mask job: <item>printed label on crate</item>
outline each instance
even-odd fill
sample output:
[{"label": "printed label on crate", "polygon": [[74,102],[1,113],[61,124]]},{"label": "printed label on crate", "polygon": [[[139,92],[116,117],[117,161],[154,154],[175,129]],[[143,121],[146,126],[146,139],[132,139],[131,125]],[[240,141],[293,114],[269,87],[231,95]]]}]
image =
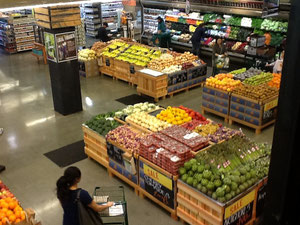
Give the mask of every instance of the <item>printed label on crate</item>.
[{"label": "printed label on crate", "polygon": [[188,140],[199,136],[199,134],[195,132],[191,132],[193,133],[187,134],[184,136],[184,139]]},{"label": "printed label on crate", "polygon": [[172,191],[173,190],[172,179],[169,178],[155,170],[145,164],[144,165],[144,174],[148,176],[161,184],[166,187],[170,190]]},{"label": "printed label on crate", "polygon": [[123,150],[122,150],[108,142],[107,143],[107,150],[108,156],[114,160],[118,163],[122,165],[124,165],[123,155],[122,154],[124,153]]},{"label": "printed label on crate", "polygon": [[273,101],[266,103],[264,107],[264,111],[268,111],[276,107],[277,107],[278,103],[278,98],[274,99]]},{"label": "printed label on crate", "polygon": [[174,191],[167,188],[163,185],[145,174],[144,173],[145,190],[149,193],[154,197],[169,207],[173,209],[174,209]]},{"label": "printed label on crate", "polygon": [[260,187],[257,193],[256,210],[256,217],[258,217],[262,214],[264,210],[265,200],[267,194],[266,185],[268,184],[265,184],[261,187]]},{"label": "printed label on crate", "polygon": [[135,73],[135,69],[133,65],[130,65],[130,73],[133,74]]},{"label": "printed label on crate", "polygon": [[110,60],[108,59],[106,59],[106,66],[110,66]]},{"label": "printed label on crate", "polygon": [[253,213],[253,207],[255,195],[255,190],[253,190],[245,196],[234,203],[225,209],[224,220],[224,225],[241,225],[245,224],[252,219]]}]

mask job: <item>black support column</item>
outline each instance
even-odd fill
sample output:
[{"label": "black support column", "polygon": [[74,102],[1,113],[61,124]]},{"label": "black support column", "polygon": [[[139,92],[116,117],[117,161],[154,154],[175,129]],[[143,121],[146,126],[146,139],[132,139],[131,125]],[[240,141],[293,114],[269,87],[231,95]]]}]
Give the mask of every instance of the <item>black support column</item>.
[{"label": "black support column", "polygon": [[268,181],[267,191],[267,199],[265,207],[263,225],[268,225],[287,224],[296,225],[300,224],[299,202],[300,198],[300,190],[299,186],[300,180],[300,138],[299,134],[300,128],[300,116],[299,112],[300,100],[300,74],[299,70],[300,66],[300,0],[293,0],[291,8],[286,50],[281,85],[279,100],[277,122],[276,120],[271,158],[271,162]]}]

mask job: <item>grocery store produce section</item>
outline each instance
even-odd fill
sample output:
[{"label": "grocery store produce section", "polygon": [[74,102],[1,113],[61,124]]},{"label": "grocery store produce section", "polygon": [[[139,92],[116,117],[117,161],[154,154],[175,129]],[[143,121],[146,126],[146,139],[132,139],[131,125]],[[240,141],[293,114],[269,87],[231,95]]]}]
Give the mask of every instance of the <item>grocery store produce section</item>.
[{"label": "grocery store produce section", "polygon": [[[206,36],[203,41],[202,50],[212,51],[210,47],[215,43],[215,38],[221,37],[226,39],[225,40],[226,47],[231,54],[228,55],[243,58],[246,56],[257,57],[268,59],[275,57],[276,51],[276,47],[280,46],[286,37],[288,22],[282,19],[274,19],[253,17],[238,15],[232,15],[217,13],[207,13],[202,10],[201,13],[197,12],[191,12],[187,14],[178,9],[158,9],[145,7],[143,11],[143,19],[144,23],[143,32],[143,39],[149,39],[156,32],[157,26],[156,16],[161,16],[165,20],[167,31],[171,33],[172,37],[171,43],[173,47],[180,46],[191,48],[192,45],[190,40],[198,25],[202,23],[206,23]],[[260,46],[251,46],[251,41],[247,38],[252,34],[256,34],[262,36],[266,36],[266,45]],[[259,47],[257,50],[250,47]]]},{"label": "grocery store produce section", "polygon": [[[87,77],[99,75],[99,73],[111,76],[114,79],[119,79],[127,82],[132,85],[137,85],[137,89],[138,93],[147,95],[153,97],[157,102],[159,98],[163,98],[169,95],[171,96],[175,93],[188,89],[192,87],[200,86],[205,82],[207,71],[207,65],[196,56],[188,52],[180,53],[164,49],[155,48],[135,42],[130,39],[122,38],[105,43],[99,42],[94,43],[92,49],[84,49],[78,52],[78,56],[81,67],[82,74]],[[99,67],[97,72],[97,65]]]},{"label": "grocery store produce section", "polygon": [[[243,225],[255,221],[256,215],[257,193],[266,182],[269,166],[271,145],[253,142],[241,130],[235,130],[217,123],[197,112],[181,105],[177,107],[171,106],[164,108],[155,104],[145,102],[132,105],[118,111],[95,116],[82,125],[84,136],[86,154],[107,168],[109,175],[117,177],[131,186],[142,198],[146,197],[153,201],[169,212],[173,219],[179,218],[191,224],[199,224],[203,223],[218,224],[228,223],[228,221],[234,221],[246,213],[247,217],[241,219]],[[229,86],[236,91],[243,83],[239,80],[234,80],[229,75],[220,75],[216,77],[228,78],[233,80],[227,82],[238,82],[237,86]],[[235,71],[235,75],[246,70],[242,69],[239,71]],[[239,205],[238,202],[245,201],[245,205]],[[252,69],[253,73],[260,72]]]}]

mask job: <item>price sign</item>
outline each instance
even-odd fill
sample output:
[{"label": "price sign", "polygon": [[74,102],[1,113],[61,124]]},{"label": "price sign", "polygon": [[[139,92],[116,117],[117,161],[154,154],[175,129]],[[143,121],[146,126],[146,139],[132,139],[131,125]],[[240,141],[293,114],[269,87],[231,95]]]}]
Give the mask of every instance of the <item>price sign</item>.
[{"label": "price sign", "polygon": [[110,66],[110,60],[108,59],[106,59],[106,66]]},{"label": "price sign", "polygon": [[135,69],[133,65],[130,65],[130,73],[133,74],[135,73]]},{"label": "price sign", "polygon": [[265,201],[267,193],[266,186],[268,184],[264,184],[258,191],[257,195],[256,208],[256,217],[260,217],[258,216],[262,215],[264,209]]},{"label": "price sign", "polygon": [[174,209],[175,205],[175,201],[174,200],[175,196],[174,191],[174,181],[170,178],[164,175],[150,167],[145,164],[144,165],[144,170],[143,168],[144,174],[143,178],[144,180],[145,186],[145,190],[154,197],[164,204],[173,209]]},{"label": "price sign", "polygon": [[255,190],[252,191],[242,198],[233,203],[233,204],[229,206],[225,209],[224,220],[224,225],[241,225],[245,224],[251,220],[253,215],[253,207],[255,195]]},{"label": "price sign", "polygon": [[124,151],[115,146],[109,143],[107,143],[107,152],[109,157],[114,160],[121,165],[124,165],[123,155]]},{"label": "price sign", "polygon": [[264,109],[264,111],[268,111],[278,106],[278,98],[275,99],[265,104]]}]

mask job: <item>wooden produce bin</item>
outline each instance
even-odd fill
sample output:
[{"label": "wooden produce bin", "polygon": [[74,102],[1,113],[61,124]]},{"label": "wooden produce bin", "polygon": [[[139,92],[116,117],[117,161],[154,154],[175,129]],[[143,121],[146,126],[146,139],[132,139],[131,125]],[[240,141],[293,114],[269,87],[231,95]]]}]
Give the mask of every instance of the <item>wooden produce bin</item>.
[{"label": "wooden produce bin", "polygon": [[256,219],[255,215],[257,194],[258,189],[261,185],[262,181],[251,187],[241,194],[227,203],[223,204],[216,201],[183,182],[178,179],[177,186],[178,191],[177,196],[177,200],[178,204],[177,211],[177,216],[181,218],[184,221],[192,225],[202,225],[207,224],[214,225],[233,224],[248,225],[252,224]]},{"label": "wooden produce bin", "polygon": [[115,59],[114,62],[114,77],[117,79],[124,80],[122,81],[130,82],[130,64],[127,62],[120,60]]},{"label": "wooden produce bin", "polygon": [[114,77],[115,72],[114,71],[114,58],[112,58],[105,56],[103,56],[99,59],[102,60],[101,65],[99,69],[101,74],[104,74],[109,76]]},{"label": "wooden produce bin", "polygon": [[256,134],[260,134],[262,129],[274,123],[275,123],[275,119],[277,114],[278,96],[275,96],[262,102],[256,101],[252,99],[242,96],[236,94],[232,94],[231,98],[230,109],[229,123],[236,122],[247,126],[255,129]]},{"label": "wooden produce bin", "polygon": [[109,158],[109,164],[108,171],[110,176],[115,176],[122,180],[134,188],[136,194],[138,194],[138,169],[137,165],[138,161],[138,156],[133,154],[129,151],[124,148],[114,141],[108,140],[107,143],[107,151]]},{"label": "wooden produce bin", "polygon": [[167,94],[167,78],[168,76],[162,73],[155,71],[147,69],[143,69],[143,70],[138,71],[137,75],[138,77],[138,81],[137,92],[140,94],[144,94],[146,95],[154,98],[155,102],[159,102],[158,101],[160,97],[166,98],[165,97]]},{"label": "wooden produce bin", "polygon": [[84,135],[85,148],[85,152],[88,156],[96,161],[105,167],[108,168],[109,162],[107,151],[107,146],[105,137],[102,136],[85,125],[83,123],[82,128]]},{"label": "wooden produce bin", "polygon": [[129,71],[130,83],[133,85],[138,85],[138,71],[144,69],[144,67],[133,64],[130,64]]},{"label": "wooden produce bin", "polygon": [[206,86],[203,87],[202,102],[202,113],[203,115],[206,111],[224,118],[225,122],[228,122],[229,117],[230,103],[230,95],[232,95],[228,92],[224,91],[214,88]]},{"label": "wooden produce bin", "polygon": [[90,60],[85,62],[79,61],[79,74],[87,78],[89,77],[98,76],[99,76],[99,69],[97,59],[93,59],[95,60]]},{"label": "wooden produce bin", "polygon": [[37,25],[50,29],[69,27],[77,26],[81,24],[80,9],[78,5],[67,5],[65,6],[55,6],[51,7],[35,8],[34,10],[35,14],[34,14],[37,21]]},{"label": "wooden produce bin", "polygon": [[177,182],[178,176],[175,176],[149,161],[144,158],[140,156],[139,159],[139,188],[140,195],[143,199],[145,196],[159,205],[169,212],[170,212],[173,219],[177,219],[176,211],[177,203],[176,199],[177,191]]}]

